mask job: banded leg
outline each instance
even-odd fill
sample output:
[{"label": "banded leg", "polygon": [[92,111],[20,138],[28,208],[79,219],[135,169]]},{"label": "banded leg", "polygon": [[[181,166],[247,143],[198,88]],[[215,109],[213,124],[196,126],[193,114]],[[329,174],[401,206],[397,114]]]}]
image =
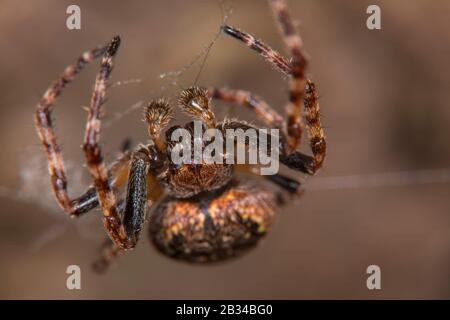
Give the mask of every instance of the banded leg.
[{"label": "banded leg", "polygon": [[306,83],[305,76],[305,72],[307,61],[302,51],[302,44],[301,39],[294,26],[284,1],[280,0],[272,0],[271,4],[281,30],[287,47],[292,55],[292,62],[289,63],[283,56],[254,37],[235,28],[230,26],[224,26],[222,29],[225,33],[245,43],[246,45],[260,54],[279,70],[286,74],[290,75],[289,82],[289,101],[286,107],[287,121],[288,151],[293,151],[300,145],[303,130],[303,126],[301,120],[301,108],[303,95]]},{"label": "banded leg", "polygon": [[292,75],[289,79],[289,101],[286,107],[287,119],[288,144],[292,152],[295,151],[301,142],[303,128],[301,116],[302,100],[306,85],[305,72],[307,61],[302,49],[302,41],[297,31],[291,18],[286,4],[284,0],[269,0],[276,18],[278,22],[285,45],[292,55],[291,70]]},{"label": "banded leg", "polygon": [[72,216],[77,216],[77,203],[71,200],[68,194],[67,187],[67,180],[64,168],[64,164],[61,149],[57,142],[54,126],[51,115],[52,107],[55,101],[67,84],[71,82],[75,77],[86,65],[102,55],[107,47],[93,49],[93,50],[85,52],[74,64],[68,66],[56,81],[50,85],[39,102],[35,114],[35,124],[37,132],[45,151],[47,155],[48,167],[51,178],[52,188],[56,199],[60,207]]},{"label": "banded leg", "polygon": [[[116,258],[124,253],[124,250],[117,246],[108,236],[103,243],[100,249],[101,254],[99,259],[96,260],[92,265],[93,270],[98,273],[103,273],[108,267]],[[121,200],[118,205],[119,212],[124,212],[125,208],[125,201]]]},{"label": "banded leg", "polygon": [[[262,56],[277,69],[290,77],[290,101],[286,108],[288,117],[287,122],[288,150],[284,150],[281,161],[293,169],[299,170],[313,175],[322,165],[326,152],[326,142],[320,122],[319,106],[317,100],[317,92],[314,83],[305,79],[305,70],[307,63],[305,56],[302,51],[302,43],[300,38],[291,19],[286,5],[284,0],[269,0],[281,30],[285,44],[293,56],[292,63],[277,52],[251,35],[243,32],[231,26],[222,26],[223,32],[245,43],[248,47],[257,52]],[[304,98],[304,105],[307,112],[306,121],[313,157],[308,156],[295,151],[300,143],[303,130],[301,120],[301,99]]]},{"label": "banded leg", "polygon": [[[124,253],[123,249],[118,246],[108,238],[101,248],[100,256],[93,264],[94,271],[101,273],[105,272],[115,261],[119,257]],[[133,169],[130,175],[130,181],[128,187],[127,201],[122,201],[119,206],[119,212],[124,212],[127,205],[130,206],[131,199],[142,199],[145,192],[142,186],[142,178],[138,178],[136,169]],[[147,188],[147,206],[151,206],[161,197],[162,193],[157,181],[153,175],[148,175]],[[142,212],[142,217],[145,215],[145,208],[141,204],[140,209],[135,210],[135,212]],[[139,203],[143,200],[138,200],[137,203]],[[143,222],[143,218],[138,219]],[[142,229],[139,225],[137,228]],[[140,184],[136,181],[141,181]],[[135,195],[132,198],[131,195]]]},{"label": "banded leg", "polygon": [[[307,86],[304,101],[304,105],[306,112],[306,125],[313,157],[297,151],[285,153],[283,149],[280,157],[280,161],[292,169],[300,171],[309,174],[313,174],[322,166],[326,153],[326,142],[320,119],[320,110],[318,100],[318,94],[315,85],[312,81],[307,80]],[[282,125],[283,121],[282,117],[263,100],[250,92],[242,90],[237,90],[225,88],[208,88],[208,96],[215,99],[233,103],[246,107],[255,113],[263,123],[272,128],[276,128],[280,130],[281,142],[283,146],[286,138]]]},{"label": "banded leg", "polygon": [[312,81],[308,80],[307,83],[307,88],[305,93],[304,106],[306,111],[306,115],[305,117],[310,146],[313,156],[307,155],[297,151],[286,154],[281,154],[280,161],[292,169],[298,170],[311,175],[315,174],[322,166],[326,155],[326,141],[320,119],[320,111],[317,91],[315,85]]},{"label": "banded leg", "polygon": [[[326,145],[324,134],[321,126],[317,92],[313,83],[308,80],[308,85],[305,97],[305,107],[307,111],[306,119],[311,148],[314,156],[312,157],[297,151],[291,152],[286,152],[286,134],[283,129],[283,118],[263,100],[247,91],[222,88],[209,88],[207,92],[209,97],[243,106],[248,108],[252,111],[268,126],[272,128],[276,128],[280,130],[280,138],[281,148],[280,161],[292,169],[309,174],[314,174],[321,166],[325,157]],[[239,127],[244,130],[249,126],[235,121],[225,124],[229,127]]]},{"label": "banded leg", "polygon": [[253,36],[234,27],[228,25],[224,25],[221,29],[224,33],[242,42],[251,49],[255,51],[263,57],[267,61],[271,64],[277,69],[283,73],[288,76],[292,76],[291,64],[286,58],[276,51],[271,48],[267,45]]},{"label": "banded leg", "polygon": [[209,97],[215,99],[236,104],[237,105],[245,107],[254,112],[259,119],[266,125],[272,128],[280,129],[280,131],[284,131],[283,127],[284,119],[272,108],[263,100],[259,97],[255,95],[248,91],[243,90],[239,90],[224,88],[215,88],[211,87],[207,89],[207,93]]},{"label": "banded leg", "polygon": [[[123,185],[127,180],[129,168],[129,164],[131,157],[131,153],[128,151],[122,153],[116,161],[112,165],[108,171],[111,178],[112,179],[111,184],[113,188],[117,188]],[[82,195],[72,200],[71,203],[74,209],[74,214],[78,216],[98,207],[99,203],[97,194],[95,186],[90,186]]]},{"label": "banded leg", "polygon": [[306,117],[307,128],[311,150],[313,154],[314,160],[312,166],[312,170],[314,174],[317,170],[321,168],[326,155],[326,141],[323,129],[321,124],[320,117],[320,110],[318,100],[318,95],[315,84],[312,81],[308,80],[304,103],[306,111]]},{"label": "banded leg", "polygon": [[117,52],[120,44],[120,39],[117,35],[109,45],[103,57],[99,72],[96,79],[92,96],[88,117],[83,148],[84,150],[88,168],[94,181],[94,185],[96,189],[99,202],[103,210],[103,222],[109,236],[114,243],[122,249],[132,249],[136,244],[144,218],[147,201],[147,177],[151,162],[149,151],[144,147],[134,153],[131,161],[125,210],[123,216],[120,212],[114,190],[109,182],[110,180],[105,162],[103,158],[99,144],[101,122],[100,118],[101,114],[101,107],[105,100],[106,88],[113,66],[113,58]]},{"label": "banded leg", "polygon": [[[278,153],[280,162],[287,166],[291,169],[299,171],[308,174],[313,174],[314,157],[302,153],[297,151],[292,152],[287,154],[283,153],[283,147],[285,144],[285,137],[282,135],[280,135],[279,146],[279,150],[282,151]],[[257,142],[260,146],[260,138],[259,134],[258,127],[247,123],[243,121],[231,120],[225,120],[219,124],[224,135],[227,129],[241,129],[245,131],[249,129],[254,129],[258,133]],[[272,136],[269,140],[267,136],[266,145],[266,150],[270,150],[272,155]],[[253,143],[246,139],[245,143],[248,148],[252,144]]]},{"label": "banded leg", "polygon": [[[127,249],[134,247],[138,240],[144,223],[147,204],[152,205],[161,195],[157,192],[158,188],[154,179],[146,179],[153,176],[148,176],[149,164],[147,150],[143,149],[134,154],[130,168],[126,200],[121,202],[118,211],[124,213],[122,223],[129,242],[132,246]],[[95,261],[92,268],[97,272],[101,273],[105,272],[110,265],[122,254],[125,248],[108,238],[101,250],[100,258]]]},{"label": "banded leg", "polygon": [[[215,99],[236,104],[247,108],[251,111],[255,113],[258,118],[266,125],[270,128],[277,129],[279,130],[281,150],[282,155],[284,153],[286,142],[286,134],[284,126],[284,119],[262,99],[248,91],[224,88],[214,88],[210,87],[207,91],[208,96]],[[236,128],[246,129],[247,124],[245,124],[233,121],[237,123],[229,123],[228,126],[237,126]]]},{"label": "banded leg", "polygon": [[94,181],[94,185],[98,196],[98,200],[103,210],[103,222],[110,238],[121,247],[128,248],[132,243],[128,243],[126,235],[117,206],[117,201],[113,190],[110,185],[108,172],[101,151],[99,144],[101,107],[105,100],[106,89],[108,80],[113,67],[113,57],[116,53],[120,44],[120,37],[114,37],[104,54],[98,75],[97,75],[91,100],[86,128],[83,148],[87,162],[87,166]]}]

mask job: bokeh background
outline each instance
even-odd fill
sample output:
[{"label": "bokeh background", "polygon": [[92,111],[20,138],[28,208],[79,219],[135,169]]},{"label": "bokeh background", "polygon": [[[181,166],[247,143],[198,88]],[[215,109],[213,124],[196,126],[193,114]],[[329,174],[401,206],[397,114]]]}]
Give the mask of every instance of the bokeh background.
[{"label": "bokeh background", "polygon": [[[107,298],[171,299],[256,298],[273,299],[350,298],[450,298],[450,185],[444,171],[435,172],[432,181],[442,178],[442,183],[400,185],[395,177],[384,183],[384,173],[408,171],[407,178],[414,182],[416,170],[450,168],[449,128],[450,42],[450,2],[445,0],[338,1],[326,0],[290,0],[291,14],[297,19],[306,49],[311,59],[309,74],[319,87],[329,149],[324,170],[304,184],[309,189],[301,199],[280,210],[276,225],[259,247],[240,259],[214,266],[194,266],[170,260],[157,253],[144,235],[136,250],[127,254],[106,275],[98,276],[89,269],[105,236],[97,211],[76,221],[68,219],[54,204],[42,152],[33,125],[33,111],[40,96],[52,80],[83,51],[105,42],[118,33],[123,40],[108,94],[106,124],[101,140],[109,159],[113,158],[123,139],[130,136],[135,142],[146,142],[146,130],[139,108],[131,107],[137,102],[162,96],[175,97],[179,89],[173,82],[183,86],[191,86],[199,69],[198,64],[185,68],[214,38],[223,19],[220,1],[131,1],[127,2],[93,1],[22,1],[2,0],[0,14],[0,164],[0,298],[50,299]],[[213,45],[198,84],[248,89],[260,95],[281,112],[286,99],[287,80],[239,42],[221,36]],[[57,130],[71,178],[70,191],[74,196],[90,183],[80,148],[86,115],[81,107],[88,104],[98,62],[85,70],[58,100],[55,111]],[[233,8],[228,22],[252,33],[284,53],[284,49],[265,1],[225,1],[225,8]],[[382,9],[382,31],[371,31],[366,28],[366,7],[377,3]],[[68,31],[65,26],[67,6],[75,3],[81,7],[82,27],[81,31]],[[366,267],[372,264],[380,265],[382,273],[382,290],[370,291],[366,288]],[[82,290],[66,290],[66,267],[73,263],[82,268]],[[218,104],[216,110],[219,116],[232,115],[252,120],[251,113]],[[360,176],[358,185],[338,184],[328,189],[329,177]],[[159,74],[185,69],[181,76],[161,79]],[[382,179],[378,187],[371,187],[366,174]]]}]

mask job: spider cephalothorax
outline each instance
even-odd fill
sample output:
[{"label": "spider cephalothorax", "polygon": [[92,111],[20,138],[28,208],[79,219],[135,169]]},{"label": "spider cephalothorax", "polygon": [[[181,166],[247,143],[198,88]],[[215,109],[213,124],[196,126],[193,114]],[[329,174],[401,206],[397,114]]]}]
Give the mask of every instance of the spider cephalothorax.
[{"label": "spider cephalothorax", "polygon": [[[158,176],[162,184],[169,192],[173,196],[179,198],[186,198],[194,196],[202,192],[213,191],[227,184],[232,179],[232,165],[224,163],[206,163],[203,161],[196,163],[193,162],[185,164],[174,163],[172,153],[174,148],[179,148],[180,144],[172,139],[173,132],[178,129],[184,128],[191,138],[190,146],[189,150],[178,149],[179,153],[189,152],[189,158],[194,159],[195,144],[194,139],[198,139],[195,129],[196,122],[200,126],[201,136],[209,129],[217,128],[223,132],[225,129],[221,123],[216,124],[215,116],[211,109],[210,100],[205,89],[197,87],[193,87],[181,92],[179,100],[179,105],[182,110],[193,117],[194,121],[189,122],[183,126],[174,126],[168,129],[165,136],[166,141],[163,145],[167,146],[165,153],[168,160],[168,166],[167,170]],[[205,141],[202,139],[201,144],[202,152],[205,147]]]},{"label": "spider cephalothorax", "polygon": [[[192,87],[182,91],[177,104],[183,111],[193,117],[193,121],[181,126],[166,128],[173,117],[172,105],[166,100],[161,99],[150,102],[144,110],[144,120],[147,124],[150,143],[137,146],[134,150],[124,149],[118,159],[110,166],[106,165],[99,144],[102,108],[114,58],[120,45],[120,38],[116,37],[106,46],[86,52],[51,85],[38,104],[35,116],[36,128],[47,155],[53,190],[60,206],[71,216],[76,217],[98,207],[102,208],[104,225],[111,241],[104,249],[102,257],[96,264],[97,270],[104,270],[117,254],[135,247],[140,235],[147,211],[151,211],[149,234],[152,241],[160,251],[172,257],[194,262],[219,261],[236,255],[255,245],[272,224],[277,206],[282,204],[281,197],[257,183],[242,178],[242,174],[253,175],[257,180],[262,177],[255,174],[258,165],[230,163],[226,161],[212,162],[200,161],[187,163],[174,161],[173,151],[193,156],[196,122],[200,122],[201,134],[213,128],[224,134],[228,129],[247,129],[256,127],[240,120],[216,120],[210,99],[232,103],[250,109],[266,127],[279,130],[279,162],[290,168],[311,175],[321,167],[325,156],[326,144],[321,126],[315,85],[305,78],[306,61],[301,45],[301,41],[283,0],[269,0],[286,45],[293,58],[288,60],[252,36],[230,26],[221,27],[224,33],[241,41],[260,54],[270,63],[289,77],[289,101],[286,107],[286,120],[261,99],[247,91],[222,88],[207,88]],[[94,183],[79,198],[71,199],[67,192],[67,183],[61,151],[57,143],[51,116],[51,107],[63,89],[85,65],[99,57],[103,57],[90,104],[83,146],[87,165]],[[296,179],[279,174],[263,176],[291,194],[297,195],[301,193],[300,184]],[[313,156],[298,152],[304,126],[302,122],[302,105],[306,111],[305,120]],[[184,147],[172,139],[172,134],[182,127],[193,137]],[[126,184],[126,198],[122,199],[118,190]],[[228,153],[219,154],[219,160],[226,160]],[[201,141],[200,151],[206,150],[206,145]]]}]

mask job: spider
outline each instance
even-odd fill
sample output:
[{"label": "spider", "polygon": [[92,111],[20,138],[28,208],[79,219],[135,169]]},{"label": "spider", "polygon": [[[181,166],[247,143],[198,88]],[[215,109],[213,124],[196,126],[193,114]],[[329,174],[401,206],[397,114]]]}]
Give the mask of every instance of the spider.
[{"label": "spider", "polygon": [[[276,208],[283,204],[283,200],[265,187],[239,179],[239,172],[254,174],[254,165],[214,164],[175,164],[170,156],[174,144],[168,139],[172,131],[181,126],[173,126],[162,133],[174,116],[170,102],[161,98],[147,104],[144,111],[144,119],[148,126],[149,144],[139,144],[135,149],[125,148],[117,160],[107,167],[99,143],[102,109],[105,99],[107,85],[113,66],[113,59],[119,49],[120,39],[117,35],[109,44],[86,52],[73,64],[68,66],[56,81],[46,91],[37,106],[35,121],[38,134],[48,158],[48,165],[53,192],[59,205],[71,217],[77,217],[100,206],[103,213],[103,223],[109,238],[94,266],[97,271],[104,271],[118,255],[135,247],[139,239],[148,209],[153,206],[150,220],[149,235],[157,250],[171,257],[192,262],[214,262],[237,256],[251,248],[266,234],[274,219]],[[323,164],[326,151],[326,143],[320,120],[318,96],[314,83],[304,77],[307,60],[303,52],[301,39],[296,29],[284,0],[268,0],[275,17],[285,44],[292,56],[289,60],[249,34],[228,25],[221,26],[223,33],[242,42],[256,52],[277,69],[289,77],[289,100],[286,106],[286,120],[259,97],[247,91],[224,88],[206,88],[192,87],[182,91],[178,100],[179,107],[194,119],[203,123],[204,128],[217,128],[223,132],[228,128],[248,128],[253,126],[243,121],[229,120],[217,121],[211,107],[213,98],[250,109],[267,127],[280,129],[280,162],[289,168],[313,176]],[[96,79],[90,104],[83,146],[86,161],[93,183],[84,194],[76,198],[69,198],[61,150],[57,143],[51,113],[52,106],[64,88],[87,64],[101,57],[101,65]],[[289,193],[298,196],[302,190],[299,181],[284,175],[277,174],[264,177]],[[304,128],[302,117],[302,106],[306,112],[305,119],[312,155],[308,155],[298,151]],[[119,199],[118,189],[126,184],[126,199]],[[183,127],[192,132],[193,121]]]}]

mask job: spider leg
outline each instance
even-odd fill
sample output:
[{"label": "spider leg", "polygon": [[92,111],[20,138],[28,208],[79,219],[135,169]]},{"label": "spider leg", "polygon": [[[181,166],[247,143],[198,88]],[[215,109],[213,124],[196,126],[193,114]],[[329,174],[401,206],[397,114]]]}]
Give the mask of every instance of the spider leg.
[{"label": "spider leg", "polygon": [[108,268],[118,257],[124,253],[124,251],[108,238],[105,241],[101,248],[101,253],[100,258],[95,261],[92,266],[95,272],[100,273],[104,273]]},{"label": "spider leg", "polygon": [[[124,250],[118,246],[109,238],[107,238],[101,248],[100,257],[96,260],[94,262],[92,266],[95,272],[100,273],[104,273],[115,261],[119,257],[124,253]],[[149,173],[147,183],[147,207],[150,207],[161,197],[162,193],[157,180],[154,175],[150,174]],[[122,201],[119,205],[119,211],[123,212],[128,201]]]},{"label": "spider leg", "polygon": [[291,63],[286,58],[276,51],[261,41],[255,38],[255,37],[232,26],[224,25],[221,29],[224,33],[242,42],[251,49],[255,51],[259,54],[277,69],[283,73],[288,76],[292,75],[291,67]]},{"label": "spider leg", "polygon": [[102,55],[107,47],[93,49],[93,50],[85,52],[74,64],[68,66],[56,81],[51,84],[42,97],[37,106],[34,119],[37,132],[45,151],[47,155],[48,167],[51,178],[52,188],[56,199],[60,207],[72,216],[77,216],[77,203],[71,200],[68,194],[67,187],[67,180],[64,168],[64,164],[61,149],[57,142],[53,121],[51,115],[52,107],[56,99],[61,93],[67,84],[71,82],[75,77],[86,65]]},{"label": "spider leg", "polygon": [[[267,175],[261,176],[265,179],[276,185],[288,193],[289,196],[294,197],[299,197],[303,195],[304,190],[301,186],[300,181],[282,174],[277,173],[273,175]],[[254,175],[260,177],[258,165],[241,164],[235,166],[235,172]],[[278,191],[275,193],[278,206],[283,206],[287,204],[288,200],[285,193]]]},{"label": "spider leg", "polygon": [[[309,155],[296,151],[286,154],[284,152],[284,147],[286,143],[284,135],[280,134],[280,139],[279,144],[280,150],[279,157],[279,161],[291,169],[299,171],[310,175],[314,174],[316,169],[315,164],[315,158]],[[245,131],[249,129],[259,130],[260,129],[255,126],[242,121],[232,120],[226,120],[220,124],[223,132],[226,132],[226,129],[241,129]],[[267,139],[267,150],[271,150],[271,139]],[[248,143],[246,140],[246,144],[248,147]],[[258,140],[259,142],[259,135]]]},{"label": "spider leg", "polygon": [[326,141],[320,119],[320,110],[318,100],[318,94],[315,85],[312,81],[307,80],[307,86],[304,101],[304,106],[306,111],[306,115],[305,117],[310,146],[313,156],[306,155],[297,151],[292,152],[288,154],[282,154],[280,158],[281,162],[289,167],[289,168],[297,170],[313,175],[322,167],[326,154]]},{"label": "spider leg", "polygon": [[276,128],[283,131],[284,118],[280,115],[263,100],[259,96],[255,95],[248,91],[243,90],[239,90],[224,88],[216,88],[210,87],[207,91],[209,97],[219,100],[236,104],[247,108],[256,114],[257,117],[266,125],[272,128]]},{"label": "spider leg", "polygon": [[[142,149],[134,154],[130,168],[126,200],[119,203],[117,210],[121,213],[123,212],[123,217],[121,231],[124,229],[127,237],[126,242],[128,243],[126,249],[130,249],[135,246],[139,238],[145,218],[145,214],[147,206],[147,178],[149,166],[145,149]],[[95,271],[100,273],[104,272],[115,259],[123,253],[125,248],[122,244],[118,244],[108,238],[102,247],[100,258],[94,262],[93,267]]]},{"label": "spider leg", "polygon": [[[115,162],[111,166],[108,171],[111,178],[111,184],[113,188],[117,188],[121,186],[126,182],[128,175],[129,168],[129,164],[131,157],[131,152],[122,150],[123,152]],[[79,216],[92,210],[99,206],[98,198],[95,186],[90,186],[83,194],[76,198],[71,201],[71,203],[74,209],[74,215]]]},{"label": "spider leg", "polygon": [[106,229],[111,239],[121,247],[128,248],[133,246],[129,241],[122,222],[120,213],[117,207],[117,201],[114,191],[109,182],[109,177],[107,168],[100,149],[99,140],[101,121],[100,122],[101,107],[105,100],[106,89],[108,80],[113,67],[113,57],[116,53],[120,44],[120,37],[114,37],[103,56],[100,68],[95,83],[90,105],[83,147],[89,171],[94,181],[94,185],[98,196],[98,200],[103,210],[103,221]]},{"label": "spider leg", "polygon": [[92,210],[98,207],[99,205],[97,194],[95,188],[96,187],[90,186],[88,188],[83,194],[76,198],[71,201],[71,204],[74,209],[74,213],[73,214],[78,217],[79,216]]},{"label": "spider leg", "polygon": [[301,185],[300,181],[296,179],[278,173],[273,175],[264,175],[263,177],[272,183],[273,183],[279,187],[283,190],[287,192],[287,194],[282,192],[277,192],[276,195],[277,204],[280,206],[283,206],[291,202],[288,200],[293,197],[298,198],[302,196],[304,192],[304,190]]},{"label": "spider leg", "polygon": [[275,14],[278,18],[278,22],[280,26],[287,46],[293,56],[292,62],[289,62],[277,52],[254,37],[235,28],[227,25],[222,27],[223,32],[232,37],[243,42],[250,48],[262,55],[265,59],[279,70],[286,74],[290,75],[289,82],[289,101],[286,106],[287,120],[286,127],[288,139],[287,152],[295,150],[299,146],[302,137],[303,127],[301,120],[301,106],[306,83],[305,74],[305,70],[307,62],[302,52],[301,44],[301,40],[294,27],[283,1],[278,0],[274,0],[272,7]]},{"label": "spider leg", "polygon": [[[303,52],[301,39],[290,16],[287,6],[284,0],[269,0],[282,34],[286,46],[293,56],[292,63],[277,52],[251,35],[243,32],[231,26],[222,26],[223,32],[241,41],[264,57],[270,63],[276,68],[290,77],[289,82],[289,102],[286,107],[287,117],[287,122],[286,126],[287,134],[287,141],[282,151],[281,161],[289,167],[309,174],[313,174],[322,166],[326,153],[326,141],[320,121],[320,116],[317,91],[313,82],[305,79],[305,72],[307,60]],[[304,100],[304,106],[306,110],[306,124],[311,148],[313,153],[313,157],[301,153],[296,151],[301,142],[303,127],[301,120],[301,101]]]},{"label": "spider leg", "polygon": [[83,147],[85,154],[88,169],[93,179],[99,202],[103,211],[103,222],[110,238],[118,247],[125,250],[134,248],[138,240],[144,219],[147,202],[147,176],[150,168],[160,154],[154,148],[144,146],[133,153],[130,168],[126,201],[123,216],[118,207],[118,202],[113,188],[110,183],[107,167],[103,158],[99,142],[101,123],[101,107],[105,100],[107,83],[113,67],[113,59],[120,45],[120,38],[115,36],[105,52],[95,83],[90,106]]},{"label": "spider leg", "polygon": [[[310,145],[313,155],[312,157],[297,151],[287,153],[283,152],[286,138],[283,129],[283,118],[263,100],[250,92],[242,90],[237,90],[225,88],[208,88],[208,95],[212,98],[237,104],[248,108],[254,112],[267,126],[280,130],[280,135],[282,148],[280,158],[281,162],[290,168],[296,170],[309,174],[314,174],[322,166],[326,153],[326,142],[320,119],[320,111],[317,91],[315,85],[312,81],[308,80],[304,101],[304,106],[307,112],[305,116]],[[240,128],[245,130],[249,128],[248,125],[237,122],[234,124],[230,122],[227,126],[232,127]]]},{"label": "spider leg", "polygon": [[[273,183],[277,184],[278,186],[292,194],[300,195],[302,192],[300,188],[300,182],[296,180],[283,175],[276,173],[278,174],[272,175],[264,175],[264,177]],[[229,121],[225,121],[221,123],[222,129],[224,131],[227,129],[243,129],[241,130],[253,129],[257,130],[258,128],[254,126],[247,123],[240,121],[233,120]],[[243,173],[248,173],[260,176],[259,171],[259,165],[245,164],[238,164],[234,166],[234,172]],[[267,141],[267,150],[271,149],[271,142],[269,138]],[[248,141],[245,142],[247,145]]]},{"label": "spider leg", "polygon": [[303,193],[303,189],[301,189],[301,183],[297,180],[287,176],[278,173],[274,175],[266,175],[263,177],[282,188],[284,190],[292,194],[296,194],[299,195]]},{"label": "spider leg", "polygon": [[307,87],[304,101],[304,105],[307,112],[306,117],[307,128],[309,139],[311,149],[314,157],[314,161],[312,167],[314,173],[322,167],[326,154],[326,140],[320,119],[320,110],[318,100],[318,95],[315,84],[309,80],[307,82]]},{"label": "spider leg", "polygon": [[283,207],[287,205],[292,205],[292,201],[295,201],[295,199],[298,199],[303,195],[304,191],[299,181],[280,174],[276,174],[271,176],[264,176],[266,179],[275,184],[282,189],[275,192],[277,205],[280,207]]}]

